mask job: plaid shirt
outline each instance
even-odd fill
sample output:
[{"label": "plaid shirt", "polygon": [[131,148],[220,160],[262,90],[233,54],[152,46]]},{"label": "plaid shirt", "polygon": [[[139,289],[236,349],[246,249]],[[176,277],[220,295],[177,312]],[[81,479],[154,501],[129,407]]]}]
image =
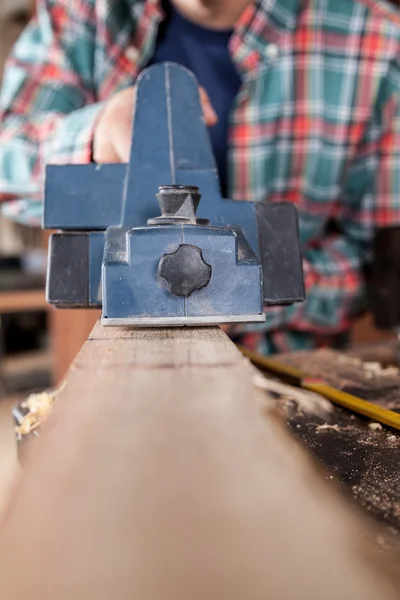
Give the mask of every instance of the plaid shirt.
[{"label": "plaid shirt", "polygon": [[[315,346],[346,331],[364,296],[362,270],[375,227],[400,223],[400,45],[400,20],[396,10],[373,0],[258,0],[244,11],[230,40],[230,53],[244,80],[230,117],[229,154],[229,196],[234,199],[292,201],[298,206],[308,300],[303,304],[290,307],[268,309],[264,352]],[[0,102],[0,200],[14,200],[3,207],[4,213],[28,223],[40,223],[44,163],[89,163],[94,124],[104,101],[117,91],[130,85],[152,56],[163,12],[158,0],[38,0],[38,14],[21,36],[8,61]],[[260,325],[245,329],[259,331]]]}]

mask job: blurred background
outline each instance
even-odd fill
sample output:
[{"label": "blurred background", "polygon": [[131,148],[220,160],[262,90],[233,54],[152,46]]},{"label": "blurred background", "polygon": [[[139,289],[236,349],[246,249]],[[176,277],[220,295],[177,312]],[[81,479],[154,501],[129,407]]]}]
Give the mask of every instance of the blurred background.
[{"label": "blurred background", "polygon": [[[48,233],[37,229],[16,224],[2,217],[0,212],[0,398],[23,394],[57,384],[61,381],[69,365],[85,339],[98,315],[97,311],[55,311],[45,304],[45,280]],[[0,0],[0,78],[2,74],[5,60],[13,44],[35,11],[35,0]]]},{"label": "blurred background", "polygon": [[[19,392],[38,386],[48,385],[52,378],[52,368],[50,356],[49,317],[44,298],[44,288],[46,261],[45,239],[41,231],[11,223],[0,215],[0,394]],[[12,45],[34,11],[34,3],[28,0],[0,0],[0,73],[2,73],[5,59]]]}]

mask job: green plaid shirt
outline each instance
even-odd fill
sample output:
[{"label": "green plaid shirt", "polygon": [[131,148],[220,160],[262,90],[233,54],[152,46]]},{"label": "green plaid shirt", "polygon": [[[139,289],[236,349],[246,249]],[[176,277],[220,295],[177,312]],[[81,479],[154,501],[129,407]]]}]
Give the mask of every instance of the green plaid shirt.
[{"label": "green plaid shirt", "polygon": [[[400,224],[400,72],[399,63],[400,19],[396,10],[373,0],[258,0],[245,10],[235,27],[230,43],[231,55],[244,80],[230,116],[229,147],[229,196],[234,199],[269,201],[291,200],[298,206],[308,300],[304,304],[268,310],[266,327],[265,350],[310,347],[326,342],[346,332],[365,294],[362,273],[375,227]],[[117,91],[131,84],[152,55],[163,12],[158,0],[38,0],[38,14],[21,37],[8,60],[0,102],[0,200],[9,201],[3,208],[5,214],[24,222],[40,224],[44,163],[89,163],[93,128],[104,101]]]}]

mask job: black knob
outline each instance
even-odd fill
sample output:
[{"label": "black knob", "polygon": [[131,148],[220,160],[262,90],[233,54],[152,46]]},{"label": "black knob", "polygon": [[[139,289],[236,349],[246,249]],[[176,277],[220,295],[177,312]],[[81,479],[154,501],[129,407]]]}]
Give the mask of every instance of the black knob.
[{"label": "black knob", "polygon": [[161,216],[148,219],[147,223],[150,225],[177,225],[181,224],[194,225],[208,225],[208,220],[195,217],[196,213],[201,197],[198,186],[184,185],[179,185],[164,185],[159,187],[159,191],[157,197],[161,212]]},{"label": "black knob", "polygon": [[210,265],[204,261],[200,247],[187,244],[181,244],[175,252],[163,255],[160,260],[158,270],[159,276],[163,278],[167,283],[168,291],[175,296],[182,297],[188,297],[196,290],[203,288],[209,284],[212,270]]},{"label": "black knob", "polygon": [[157,195],[162,217],[181,217],[189,219],[195,219],[195,214],[199,204],[201,197],[198,186],[180,185],[164,185],[159,187],[159,192]]}]

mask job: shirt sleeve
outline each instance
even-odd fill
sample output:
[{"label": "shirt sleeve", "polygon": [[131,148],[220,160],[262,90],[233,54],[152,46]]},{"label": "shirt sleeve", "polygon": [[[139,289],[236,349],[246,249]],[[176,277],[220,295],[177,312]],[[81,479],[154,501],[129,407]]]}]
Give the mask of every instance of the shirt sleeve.
[{"label": "shirt sleeve", "polygon": [[288,327],[292,330],[320,335],[337,335],[348,330],[352,319],[362,307],[365,296],[365,289],[363,277],[364,252],[361,245],[354,242],[342,234],[333,234],[326,237],[319,247],[305,249],[303,253],[303,264],[306,293],[306,302],[282,308],[276,307],[267,309],[266,330],[278,330],[284,327]]},{"label": "shirt sleeve", "polygon": [[41,200],[45,163],[88,163],[91,159],[91,149],[94,124],[102,105],[96,101],[93,83],[94,43],[94,1],[72,2],[68,0],[39,0],[37,4],[37,15],[24,31],[15,45],[6,63],[0,100],[0,201],[16,201],[14,215],[18,218],[19,207],[26,212],[23,220],[30,221],[29,214],[34,212]]},{"label": "shirt sleeve", "polygon": [[398,55],[391,63],[387,73],[378,90],[373,113],[362,140],[359,144],[354,158],[349,166],[335,215],[338,231],[324,237],[318,246],[303,249],[304,272],[307,297],[306,302],[283,308],[267,308],[267,319],[264,329],[268,331],[288,328],[294,331],[325,335],[335,335],[347,331],[355,315],[367,305],[364,269],[372,257],[372,243],[376,229],[400,224],[400,61]]}]

